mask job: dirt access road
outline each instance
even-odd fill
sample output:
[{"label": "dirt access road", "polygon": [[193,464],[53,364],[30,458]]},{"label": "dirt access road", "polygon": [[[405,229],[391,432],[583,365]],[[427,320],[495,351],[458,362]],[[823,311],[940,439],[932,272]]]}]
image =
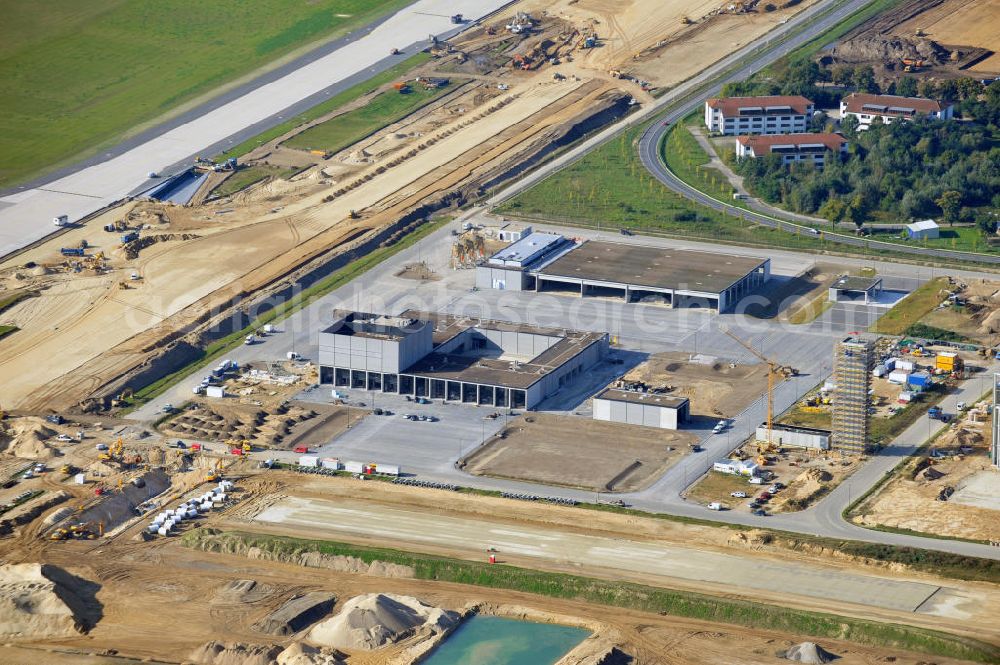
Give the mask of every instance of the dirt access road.
[{"label": "dirt access road", "polygon": [[598,532],[582,532],[476,517],[437,514],[428,511],[352,501],[290,496],[273,502],[251,519],[262,528],[315,536],[325,532],[335,539],[388,543],[398,547],[401,543],[432,552],[460,552],[462,557],[495,546],[503,561],[517,565],[579,571],[590,569],[649,583],[651,575],[665,585],[772,600],[854,614],[870,615],[926,625],[948,625],[964,632],[967,618],[982,614],[988,606],[999,603],[994,594],[962,585],[946,586],[913,579],[897,579],[868,572],[858,573],[807,563],[801,564],[683,546],[657,540],[646,541]]}]

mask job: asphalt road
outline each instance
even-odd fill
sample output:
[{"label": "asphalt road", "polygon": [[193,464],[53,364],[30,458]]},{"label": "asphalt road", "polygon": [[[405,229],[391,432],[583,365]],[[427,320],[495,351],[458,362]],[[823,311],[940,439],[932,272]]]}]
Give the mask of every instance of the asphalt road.
[{"label": "asphalt road", "polygon": [[[402,61],[427,44],[428,35],[447,38],[507,4],[510,0],[416,0],[413,4],[306,55],[287,66],[268,73],[249,83],[79,164],[30,186],[0,197],[0,258],[59,230],[52,223],[53,216],[68,214],[72,223],[150,186],[149,171],[168,175],[189,166],[195,156],[220,152]],[[449,16],[460,11],[469,21],[461,27],[451,23]],[[403,48],[404,55],[389,56],[391,47]]]}]

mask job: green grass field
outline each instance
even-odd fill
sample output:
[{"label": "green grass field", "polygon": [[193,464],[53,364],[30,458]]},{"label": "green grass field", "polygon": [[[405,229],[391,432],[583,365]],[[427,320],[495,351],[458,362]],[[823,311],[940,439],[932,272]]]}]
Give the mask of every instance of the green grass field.
[{"label": "green grass field", "polygon": [[256,164],[256,165],[241,168],[212,191],[212,196],[226,196],[240,191],[269,177],[284,178],[297,171],[297,169]]},{"label": "green grass field", "polygon": [[190,0],[163,0],[155,3],[136,0],[47,0],[42,7],[28,0],[0,0],[0,78],[5,84],[0,101],[0,186],[9,186],[106,146],[132,129],[310,43],[337,36],[407,4],[409,0],[265,0],[250,2],[194,2]]},{"label": "green grass field", "polygon": [[907,649],[923,653],[990,663],[1000,657],[1000,648],[980,641],[915,627],[782,607],[768,604],[655,587],[646,585],[534,570],[506,565],[493,565],[390,549],[358,546],[332,541],[302,539],[241,532],[198,529],[181,537],[182,545],[209,551],[232,551],[234,545],[259,547],[262,551],[288,556],[306,552],[319,552],[330,555],[355,557],[367,563],[382,561],[411,567],[417,579],[510,590],[551,597],[570,599],[609,606],[768,630],[784,631],[799,635],[841,639],[874,646]]},{"label": "green grass field", "polygon": [[[839,249],[820,238],[790,234],[756,225],[697,205],[666,188],[647,172],[639,160],[635,143],[643,128],[633,128],[496,208],[499,213],[517,217],[557,222],[572,225],[613,229],[622,228],[649,233],[772,247],[797,247],[813,249]],[[679,153],[668,151],[668,158]]]},{"label": "green grass field", "polygon": [[6,336],[15,332],[19,329],[15,326],[9,325],[0,325],[0,339]]},{"label": "green grass field", "polygon": [[409,93],[404,94],[391,90],[379,94],[364,106],[335,117],[299,133],[283,143],[287,147],[305,150],[319,150],[335,153],[381,129],[399,120],[446,93],[452,86],[429,90],[418,84],[411,84]]},{"label": "green grass field", "polygon": [[945,299],[940,294],[941,289],[947,289],[949,285],[947,277],[938,277],[923,284],[893,306],[887,313],[882,316],[872,328],[872,332],[895,335],[902,335],[911,326],[915,324]]}]

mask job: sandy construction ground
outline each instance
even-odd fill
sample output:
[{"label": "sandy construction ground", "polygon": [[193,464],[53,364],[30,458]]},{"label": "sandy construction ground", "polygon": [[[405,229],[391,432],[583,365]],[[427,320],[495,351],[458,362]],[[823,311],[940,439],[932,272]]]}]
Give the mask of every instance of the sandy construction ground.
[{"label": "sandy construction ground", "polygon": [[232,517],[253,522],[232,521],[231,528],[261,530],[278,533],[326,533],[328,538],[392,546],[479,560],[487,546],[498,548],[501,560],[515,565],[630,580],[704,592],[744,595],[757,600],[936,627],[965,632],[972,616],[992,611],[988,608],[1000,602],[990,585],[939,580],[923,576],[868,568],[846,561],[760,545],[747,549],[746,542],[718,529],[667,523],[662,520],[535,504],[525,513],[524,502],[469,496],[456,500],[451,493],[345,480],[310,478],[295,487],[256,503],[248,503]]},{"label": "sandy construction ground", "polygon": [[599,492],[622,492],[642,489],[656,479],[688,450],[688,445],[698,439],[694,434],[597,421],[584,417],[534,413],[514,419],[502,432],[466,458],[466,470],[473,474],[511,478],[533,482],[584,488]]},{"label": "sandy construction ground", "polygon": [[[978,0],[974,2],[959,0],[947,0],[941,4],[897,26],[895,33],[901,36],[912,37],[918,29],[923,30],[927,37],[945,45],[970,46],[988,49],[995,52],[1000,51],[1000,0]],[[977,63],[970,68],[970,72],[996,73],[1000,72],[1000,54],[995,54]]]},{"label": "sandy construction ground", "polygon": [[734,417],[766,391],[767,381],[767,367],[763,364],[730,366],[728,361],[716,358],[692,356],[686,353],[675,352],[652,355],[648,360],[627,373],[622,378],[626,381],[642,381],[651,386],[662,386],[673,387],[666,394],[690,398],[692,406],[692,415],[709,418]]},{"label": "sandy construction ground", "polygon": [[[454,96],[430,111],[421,111],[289,180],[268,181],[219,202],[191,207],[158,206],[144,234],[171,235],[128,260],[117,247],[118,234],[107,234],[99,228],[128,216],[132,204],[120,207],[0,265],[0,288],[41,288],[41,295],[3,312],[21,330],[0,341],[0,372],[6,379],[2,396],[4,407],[65,409],[155,354],[165,339],[195,332],[209,313],[222,311],[240,297],[253,294],[309,260],[351,248],[422,203],[510,167],[513,157],[540,146],[615,95],[632,95],[642,103],[650,100],[634,81],[612,79],[609,68],[645,67],[654,86],[692,73],[736,48],[721,35],[735,27],[746,40],[757,34],[744,28],[747,20],[762,30],[777,23],[785,12],[751,15],[714,14],[714,3],[642,0],[620,3],[595,0],[535,0],[510,7],[508,14],[523,7],[542,17],[542,28],[558,32],[570,24],[581,34],[597,32],[602,45],[589,51],[574,51],[573,61],[526,72],[498,69],[508,89],[500,92],[490,77],[469,77]],[[60,247],[76,247],[83,239],[107,256],[107,271],[74,273],[59,254]],[[49,275],[21,274],[30,262],[52,268]],[[564,72],[565,80],[553,81],[553,71]],[[481,30],[470,32],[472,41],[483,39]],[[694,24],[681,24],[686,15]]]},{"label": "sandy construction ground", "polygon": [[[551,505],[535,505],[525,514],[523,502],[468,495],[455,502],[453,493],[369,482],[270,472],[236,479],[238,504],[198,520],[202,526],[276,532],[303,537],[371,542],[481,561],[485,544],[495,542],[504,561],[519,565],[733,595],[746,589],[711,581],[745,572],[736,582],[772,582],[771,588],[748,592],[757,600],[952,630],[988,641],[998,639],[997,629],[986,618],[996,614],[998,601],[990,585],[944,582],[922,575],[892,573],[833,558],[817,564],[816,555],[732,541],[730,531],[635,516],[593,512]],[[409,579],[406,571],[384,565],[358,567],[345,561],[326,567],[302,567],[301,561],[188,549],[173,537],[144,542],[137,537],[140,523],[103,540],[51,543],[27,532],[7,541],[6,561],[38,561],[58,565],[95,584],[101,614],[90,634],[0,645],[0,661],[7,663],[102,663],[105,650],[116,649],[119,663],[151,658],[173,662],[188,661],[193,650],[211,639],[284,645],[302,636],[278,636],[262,632],[259,623],[292,597],[319,590],[336,596],[335,613],[349,598],[362,593],[407,594],[435,606],[458,610],[473,602],[526,608],[530,614],[587,625],[641,663],[706,665],[724,662],[775,663],[775,654],[805,637],[692,620],[500,590]],[[892,662],[913,665],[928,658],[891,649],[867,648],[835,640],[820,641],[846,665]],[[389,665],[414,643],[410,640],[377,652],[350,652],[349,665]],[[843,586],[818,599],[809,596],[830,583],[824,580],[845,580]],[[245,521],[260,512],[284,519],[282,525]],[[664,567],[661,575],[633,572],[629,567]],[[366,535],[369,520],[392,533]],[[793,578],[804,586],[783,594]],[[951,665],[959,661],[934,657],[936,664]],[[585,549],[600,541],[607,550]],[[399,514],[417,522],[396,523]],[[868,608],[846,599],[873,602]],[[614,554],[628,547],[627,557]]]},{"label": "sandy construction ground", "polygon": [[[934,442],[934,449],[944,456],[925,459],[919,467],[909,466],[858,509],[855,521],[868,525],[880,525],[942,536],[992,541],[1000,541],[1000,502],[996,497],[996,488],[1000,483],[1000,474],[990,465],[988,449],[991,429],[990,419],[984,414],[974,420],[971,412]],[[955,492],[943,501],[938,499],[947,487]]]}]

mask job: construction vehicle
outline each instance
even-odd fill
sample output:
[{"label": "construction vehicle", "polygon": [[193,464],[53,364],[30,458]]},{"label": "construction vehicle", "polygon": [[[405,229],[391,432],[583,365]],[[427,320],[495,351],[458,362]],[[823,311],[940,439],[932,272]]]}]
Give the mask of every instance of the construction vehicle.
[{"label": "construction vehicle", "polygon": [[98,537],[103,537],[104,533],[104,526],[103,522],[97,522],[89,521],[71,525],[67,528],[58,528],[51,533],[50,540],[59,541],[73,539],[83,539],[92,540]]},{"label": "construction vehicle", "polygon": [[223,475],[222,473],[223,465],[222,459],[218,459],[215,465],[212,470],[205,477],[205,482],[213,482],[217,481],[221,479]]},{"label": "construction vehicle", "polygon": [[451,16],[450,19],[453,24],[462,24],[465,22],[464,19],[463,14],[459,13]]},{"label": "construction vehicle", "polygon": [[921,70],[925,64],[924,60],[916,58],[902,58],[902,63],[904,66],[904,71],[909,72],[916,72]]},{"label": "construction vehicle", "polygon": [[64,475],[70,475],[73,471],[73,467],[69,464],[65,464],[60,467],[59,471]]},{"label": "construction vehicle", "polygon": [[390,51],[390,55],[394,56],[396,55],[400,55],[401,53],[400,49],[393,47]]},{"label": "construction vehicle", "polygon": [[79,247],[73,248],[64,248],[66,247],[60,249],[61,254],[64,256],[72,256],[85,257],[85,250]]},{"label": "construction vehicle", "polygon": [[394,89],[401,94],[405,94],[410,92],[410,87],[408,82],[397,82],[392,85]]},{"label": "construction vehicle", "polygon": [[780,375],[783,379],[798,375],[798,371],[791,367],[782,365],[773,360],[766,357],[732,332],[727,328],[723,328],[723,332],[768,366],[767,407],[767,439],[765,445],[758,444],[758,464],[763,465],[767,463],[766,455],[777,452],[777,447],[773,442],[774,392],[775,378]]}]

